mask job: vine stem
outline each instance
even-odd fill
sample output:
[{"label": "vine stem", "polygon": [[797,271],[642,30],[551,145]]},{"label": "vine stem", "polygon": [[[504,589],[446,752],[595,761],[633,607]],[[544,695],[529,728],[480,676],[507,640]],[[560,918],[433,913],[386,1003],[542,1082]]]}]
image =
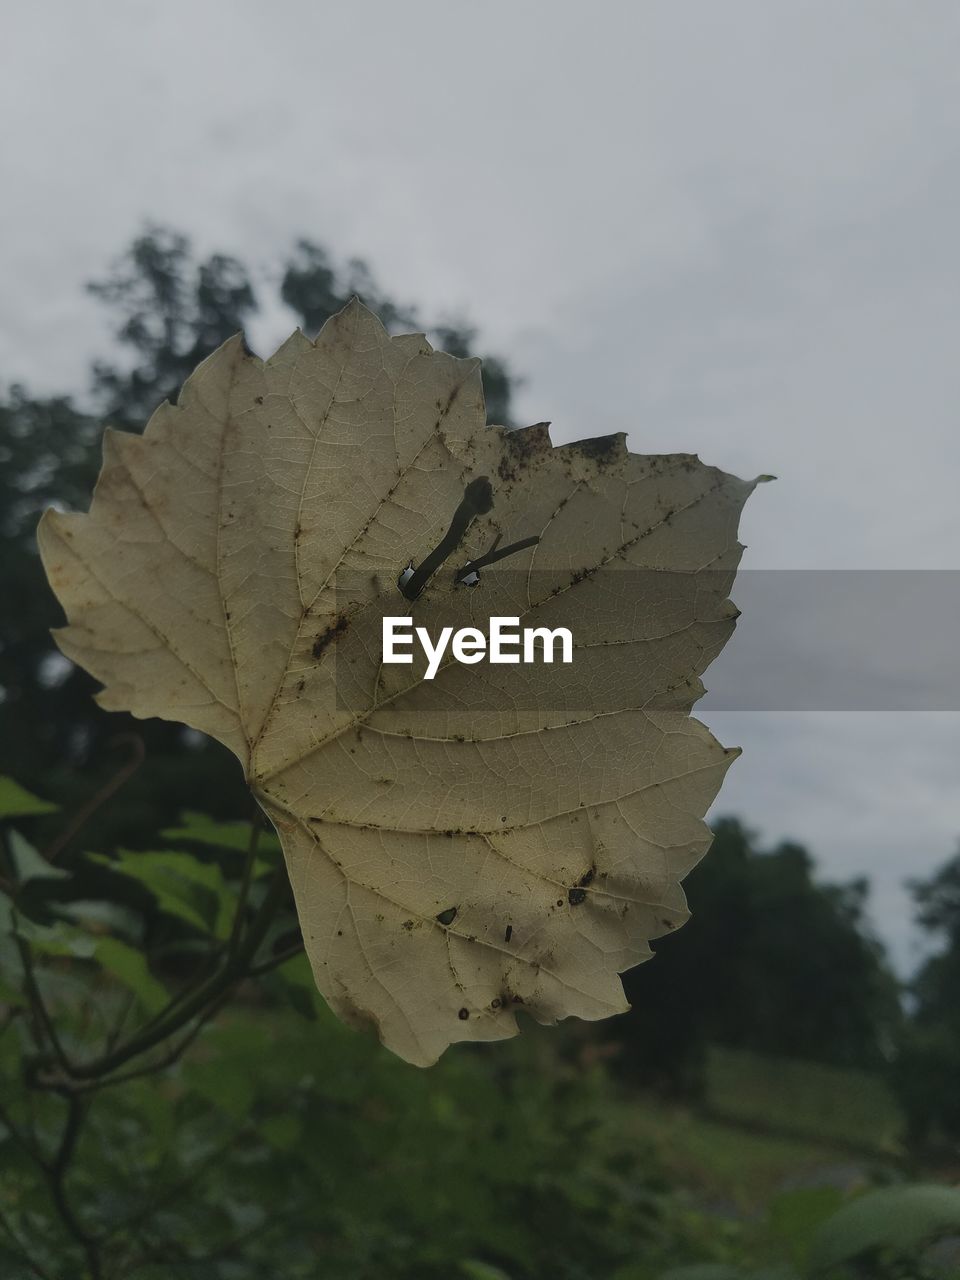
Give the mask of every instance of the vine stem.
[{"label": "vine stem", "polygon": [[73,1069],[57,1034],[33,969],[32,954],[28,943],[19,936],[15,936],[15,943],[21,959],[27,995],[31,1008],[43,1030],[61,1070],[69,1074]]},{"label": "vine stem", "polygon": [[281,863],[276,870],[265,895],[241,941],[227,957],[225,964],[187,995],[172,1004],[168,1014],[161,1014],[157,1020],[124,1044],[90,1063],[71,1064],[67,1073],[73,1080],[91,1080],[108,1075],[135,1057],[153,1048],[185,1026],[210,1003],[224,995],[240,980],[247,975],[247,968],[264,938],[288,887],[285,865]]},{"label": "vine stem", "polygon": [[140,767],[145,759],[146,751],[142,738],[137,734],[129,733],[113,738],[109,746],[128,745],[132,748],[132,753],[128,760],[118,768],[101,788],[77,812],[43,851],[44,856],[48,862],[54,863],[67,845],[93,815]]},{"label": "vine stem", "polygon": [[236,954],[241,940],[243,923],[256,856],[261,828],[259,807],[258,806],[251,821],[251,831],[245,858],[233,925],[228,943],[228,952],[231,956]]},{"label": "vine stem", "polygon": [[[89,1099],[98,1089],[161,1070],[178,1059],[230,995],[237,983],[280,964],[299,948],[291,948],[256,967],[253,963],[289,888],[284,861],[276,867],[261,901],[251,915],[248,910],[261,823],[255,817],[252,826],[230,935],[215,954],[215,970],[171,998],[164,1010],[119,1045],[109,1039],[101,1056],[88,1063],[73,1063],[59,1039],[35,973],[29,940],[15,937],[23,966],[27,1013],[39,1056],[31,1062],[26,1077],[28,1088],[39,1088],[61,1095],[68,1111],[52,1156],[0,1106],[0,1121],[40,1171],[62,1224],[84,1255],[86,1280],[104,1280],[102,1249],[107,1237],[87,1231],[69,1199],[66,1182],[86,1116]],[[123,784],[143,760],[142,740],[128,734],[136,749],[133,756],[78,813],[45,852],[52,862],[92,814]],[[123,1073],[121,1067],[181,1033],[163,1057]],[[37,1068],[56,1067],[58,1074],[45,1079],[37,1078]],[[16,1233],[1,1219],[0,1231],[6,1231],[17,1246]],[[34,1275],[45,1278],[46,1273],[31,1261],[29,1265]]]},{"label": "vine stem", "polygon": [[52,1163],[42,1162],[41,1167],[47,1179],[51,1197],[62,1221],[84,1252],[91,1280],[103,1280],[98,1240],[86,1231],[77,1218],[66,1194],[65,1176],[75,1150],[85,1114],[85,1107],[81,1099],[70,1094],[66,1099],[68,1114],[57,1152]]}]

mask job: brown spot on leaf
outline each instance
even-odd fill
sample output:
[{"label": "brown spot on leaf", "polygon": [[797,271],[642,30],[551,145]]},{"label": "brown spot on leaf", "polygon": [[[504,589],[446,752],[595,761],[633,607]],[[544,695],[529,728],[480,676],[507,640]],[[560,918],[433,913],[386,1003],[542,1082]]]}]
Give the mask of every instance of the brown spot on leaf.
[{"label": "brown spot on leaf", "polygon": [[318,660],[329,644],[349,626],[347,615],[340,615],[327,629],[317,635],[312,648],[312,656]]},{"label": "brown spot on leaf", "polygon": [[580,453],[585,457],[596,461],[600,467],[609,465],[624,453],[625,447],[622,432],[574,442],[565,447]]},{"label": "brown spot on leaf", "polygon": [[450,392],[445,402],[440,400],[437,401],[437,407],[441,414],[441,418],[448,413],[462,388],[461,384],[456,384]]},{"label": "brown spot on leaf", "polygon": [[552,446],[549,434],[549,422],[542,422],[524,428],[503,432],[504,453],[498,465],[498,474],[501,479],[508,482],[517,480],[521,470],[536,456],[549,450]]}]

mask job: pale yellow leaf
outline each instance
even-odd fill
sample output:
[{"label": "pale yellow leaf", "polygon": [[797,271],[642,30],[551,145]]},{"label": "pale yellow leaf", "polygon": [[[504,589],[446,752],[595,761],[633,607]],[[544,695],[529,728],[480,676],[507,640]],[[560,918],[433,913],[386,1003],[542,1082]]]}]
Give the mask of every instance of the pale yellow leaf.
[{"label": "pale yellow leaf", "polygon": [[[454,1040],[497,1040],[515,1034],[518,1009],[545,1023],[572,1015],[594,1020],[626,1009],[619,973],[650,956],[649,940],[684,922],[686,909],[680,881],[710,845],[703,817],[732,758],[690,714],[703,671],[732,632],[736,611],[727,598],[741,551],[736,524],[752,486],[686,455],[643,457],[627,453],[622,436],[553,448],[544,425],[517,432],[486,426],[478,362],[434,352],[422,335],[394,337],[356,300],[328,322],[314,343],[298,332],[265,362],[232,338],[197,369],[175,405],[160,406],[141,437],[107,431],[102,471],[89,514],[45,514],[38,534],[46,571],[70,624],[55,634],[63,652],[102,681],[101,705],[181,722],[223,741],[239,758],[252,790],[280,833],[315,980],[331,1006],[347,1021],[373,1024],[386,1046],[413,1063],[429,1064]],[[432,682],[423,667],[381,664],[381,617],[409,614],[423,627],[485,625],[490,615],[519,616],[523,626],[568,626],[576,644],[571,665],[466,666],[448,659]],[[493,506],[472,520],[458,547],[412,604],[397,588],[404,567],[421,564],[444,538],[471,482],[488,477]],[[475,589],[457,583],[453,571],[491,550],[536,536],[539,541],[484,569]]]}]

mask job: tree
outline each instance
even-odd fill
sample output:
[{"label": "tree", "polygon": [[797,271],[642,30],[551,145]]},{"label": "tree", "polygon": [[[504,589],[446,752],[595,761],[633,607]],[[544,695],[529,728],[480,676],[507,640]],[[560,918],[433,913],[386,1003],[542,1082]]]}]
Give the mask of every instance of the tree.
[{"label": "tree", "polygon": [[620,1044],[619,1063],[625,1074],[683,1090],[697,1090],[704,1051],[709,1043],[844,1066],[879,1068],[889,1059],[899,1018],[897,985],[876,942],[865,927],[866,884],[820,885],[814,880],[812,858],[802,846],[786,841],[767,853],[757,847],[755,837],[735,818],[717,821],[713,847],[684,884],[693,916],[677,935],[668,935],[655,944],[656,959],[625,974],[625,987],[633,1010],[610,1024],[610,1033]]},{"label": "tree", "polygon": [[93,371],[96,398],[105,420],[130,430],[141,430],[155,407],[165,399],[174,400],[183,382],[193,369],[231,335],[242,330],[257,309],[257,300],[245,266],[232,257],[218,253],[196,263],[187,236],[154,226],[134,241],[107,279],[89,284],[88,289],[117,313],[120,319],[115,336],[122,349],[130,350],[135,360],[127,370],[106,360],[96,361]]},{"label": "tree", "polygon": [[910,987],[913,1000],[912,1015],[902,1037],[894,1081],[915,1143],[960,1139],[960,929],[960,851],[926,880],[916,880],[909,883],[916,907],[915,920],[928,935],[935,949],[921,967]]},{"label": "tree", "polygon": [[[329,317],[339,310],[351,296],[356,296],[378,315],[385,327],[392,332],[425,329],[435,346],[460,358],[470,356],[476,348],[476,329],[463,322],[422,325],[415,307],[398,304],[380,293],[365,263],[356,259],[348,261],[344,274],[339,274],[325,250],[307,239],[297,242],[294,256],[289,260],[281,284],[281,297],[300,318],[305,332],[312,338]],[[483,377],[488,422],[511,426],[510,398],[517,380],[500,357],[484,356]]]}]

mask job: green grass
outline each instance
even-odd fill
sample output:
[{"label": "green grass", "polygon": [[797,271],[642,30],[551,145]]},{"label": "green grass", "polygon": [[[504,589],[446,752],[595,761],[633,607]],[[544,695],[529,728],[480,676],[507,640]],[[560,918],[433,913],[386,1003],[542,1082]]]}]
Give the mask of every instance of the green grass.
[{"label": "green grass", "polygon": [[873,1167],[898,1157],[902,1119],[883,1083],[865,1073],[843,1071],[802,1062],[766,1059],[753,1054],[716,1049],[709,1056],[706,1095],[702,1108],[693,1108],[646,1095],[626,1103],[629,1124],[638,1141],[651,1146],[668,1177],[702,1204],[743,1216],[760,1212],[780,1191],[792,1187],[856,1180],[860,1168],[866,1178]]},{"label": "green grass", "polygon": [[689,1108],[667,1104],[655,1098],[643,1098],[633,1109],[628,1122],[638,1141],[652,1148],[658,1163],[673,1184],[692,1193],[699,1203],[738,1214],[750,1214],[760,1209],[782,1188],[808,1179],[813,1180],[821,1170],[837,1165],[844,1158],[831,1146],[811,1140],[755,1132],[703,1116]]},{"label": "green grass", "polygon": [[785,1059],[763,1058],[747,1052],[716,1048],[710,1052],[707,1068],[706,1109],[712,1117],[744,1126],[826,1143],[832,1147],[881,1156],[895,1156],[900,1152],[904,1120],[884,1082],[868,1073]]}]

